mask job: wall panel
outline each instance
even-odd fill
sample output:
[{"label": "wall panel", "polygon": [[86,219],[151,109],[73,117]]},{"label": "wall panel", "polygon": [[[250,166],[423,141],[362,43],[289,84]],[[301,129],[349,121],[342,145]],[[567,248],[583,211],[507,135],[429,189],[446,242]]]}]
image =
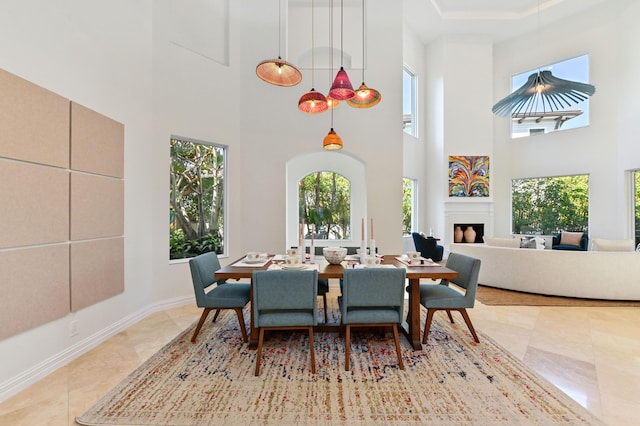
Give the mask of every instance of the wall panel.
[{"label": "wall panel", "polygon": [[71,243],[71,286],[71,311],[76,311],[116,295],[124,291],[124,237],[104,239]]},{"label": "wall panel", "polygon": [[79,240],[95,238],[121,236],[124,232],[124,180],[110,178],[102,176],[79,173],[71,171],[71,228],[70,239],[74,241]]},{"label": "wall panel", "polygon": [[67,315],[70,310],[69,263],[69,245],[65,243],[53,245],[0,251],[0,270],[2,274],[0,281],[0,314],[0,340]]},{"label": "wall panel", "polygon": [[122,178],[124,174],[124,125],[77,103],[71,102],[71,168],[75,170]]},{"label": "wall panel", "polygon": [[12,74],[0,69],[0,145],[0,157],[4,157],[66,168],[69,164],[69,100]]},{"label": "wall panel", "polygon": [[0,214],[0,248],[17,247],[21,246],[61,242],[68,240],[69,234],[69,176],[68,171],[51,167],[16,161],[7,160],[0,158]]}]

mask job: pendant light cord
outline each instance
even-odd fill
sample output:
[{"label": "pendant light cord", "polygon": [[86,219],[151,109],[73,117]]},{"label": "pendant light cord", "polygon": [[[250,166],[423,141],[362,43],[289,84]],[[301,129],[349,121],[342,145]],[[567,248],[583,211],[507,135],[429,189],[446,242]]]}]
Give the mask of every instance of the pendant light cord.
[{"label": "pendant light cord", "polygon": [[281,58],[281,1],[283,0],[278,0],[278,57]]},{"label": "pendant light cord", "polygon": [[343,67],[343,58],[344,54],[343,43],[343,0],[341,0],[341,67]]},{"label": "pendant light cord", "polygon": [[[330,36],[330,43],[329,41],[330,47],[330,87],[333,80],[331,79],[334,71],[333,66],[334,53],[333,44],[333,1],[335,0],[330,0],[330,14],[329,18],[330,30],[329,32]],[[335,104],[331,109],[331,128],[333,128],[333,111],[335,108]],[[335,98],[333,101],[335,102]]]},{"label": "pendant light cord", "polygon": [[364,85],[365,78],[364,80],[365,66],[365,0],[362,0],[362,81]]},{"label": "pendant light cord", "polygon": [[315,59],[314,61],[315,53],[314,31],[314,5],[315,1],[313,0],[312,1],[312,6],[311,15],[312,19],[311,26],[312,50],[312,88],[314,88],[315,84]]}]

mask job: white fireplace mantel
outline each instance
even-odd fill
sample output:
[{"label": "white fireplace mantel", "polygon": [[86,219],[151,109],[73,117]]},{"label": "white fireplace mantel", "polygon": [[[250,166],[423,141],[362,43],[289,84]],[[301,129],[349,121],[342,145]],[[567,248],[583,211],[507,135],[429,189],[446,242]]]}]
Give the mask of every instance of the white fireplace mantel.
[{"label": "white fireplace mantel", "polygon": [[491,236],[494,234],[494,201],[480,201],[476,199],[475,200],[463,201],[458,200],[444,203],[444,214],[445,232],[443,244],[448,252],[448,245],[454,241],[453,233],[454,229],[454,224],[463,223],[477,223],[484,224],[484,234]]}]

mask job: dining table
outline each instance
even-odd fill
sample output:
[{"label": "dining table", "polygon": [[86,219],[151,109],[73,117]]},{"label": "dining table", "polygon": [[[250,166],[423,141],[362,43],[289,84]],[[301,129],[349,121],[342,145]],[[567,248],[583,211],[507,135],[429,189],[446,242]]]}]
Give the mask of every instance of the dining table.
[{"label": "dining table", "polygon": [[[420,279],[453,279],[458,277],[458,273],[440,263],[431,263],[416,261],[409,262],[403,255],[383,255],[381,261],[381,265],[389,265],[405,269],[408,282],[408,310],[406,320],[400,328],[410,343],[414,350],[422,350],[420,335],[421,328],[420,323]],[[270,254],[267,261],[254,266],[242,264],[243,257],[221,268],[214,273],[216,278],[227,280],[251,280],[253,271],[270,269],[276,258]],[[318,271],[318,279],[341,279],[346,268],[355,267],[355,263],[345,261],[338,264],[331,264],[321,256],[316,256],[313,262]],[[257,348],[259,330],[254,326],[253,313],[251,308],[251,323],[249,341],[249,348]],[[319,331],[339,330],[339,324],[320,324]]]}]

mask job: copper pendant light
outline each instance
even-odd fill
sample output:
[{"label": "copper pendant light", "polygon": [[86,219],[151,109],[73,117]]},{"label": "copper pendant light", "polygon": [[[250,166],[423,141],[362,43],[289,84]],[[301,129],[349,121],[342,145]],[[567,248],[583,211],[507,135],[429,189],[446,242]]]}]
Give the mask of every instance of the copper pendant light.
[{"label": "copper pendant light", "polygon": [[[306,93],[299,99],[298,108],[303,112],[312,114],[324,112],[328,109],[327,100],[323,94],[318,92],[312,87],[310,91]],[[311,28],[312,48],[311,52],[312,62],[312,86],[314,85],[315,75],[315,59],[314,61],[315,54],[314,31],[314,1],[312,0],[311,21]]]},{"label": "copper pendant light", "polygon": [[[302,74],[294,65],[282,59],[280,53],[277,59],[271,59],[265,60],[259,63],[256,68],[256,75],[261,79],[271,84],[288,87],[297,85],[302,79]],[[280,8],[281,0],[278,0],[278,49],[280,52],[280,46],[281,42],[280,38],[281,28],[281,12]]]}]

